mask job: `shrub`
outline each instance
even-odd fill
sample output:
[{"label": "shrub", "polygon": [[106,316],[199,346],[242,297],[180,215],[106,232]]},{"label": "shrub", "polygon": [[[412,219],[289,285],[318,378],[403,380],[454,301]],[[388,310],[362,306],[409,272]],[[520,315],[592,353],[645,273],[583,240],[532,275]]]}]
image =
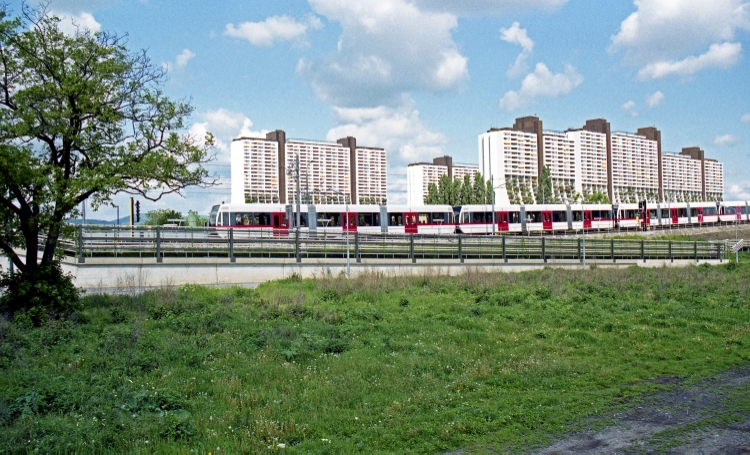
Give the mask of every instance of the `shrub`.
[{"label": "shrub", "polygon": [[58,261],[47,265],[40,265],[29,271],[21,273],[17,273],[12,276],[8,273],[0,273],[0,287],[4,289],[4,293],[0,297],[0,311],[20,322],[26,321],[37,326],[42,324],[46,319],[51,318],[55,319],[67,317],[81,307],[79,291],[73,284],[71,274],[64,274]]}]

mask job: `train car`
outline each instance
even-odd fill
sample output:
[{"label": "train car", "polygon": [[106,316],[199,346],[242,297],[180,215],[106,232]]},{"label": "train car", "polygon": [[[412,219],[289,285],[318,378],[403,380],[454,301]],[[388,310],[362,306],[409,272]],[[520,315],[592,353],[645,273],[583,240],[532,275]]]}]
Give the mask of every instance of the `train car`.
[{"label": "train car", "polygon": [[568,210],[566,205],[562,204],[533,204],[524,206],[524,215],[522,219],[523,224],[525,220],[526,231],[531,232],[541,232],[564,231],[571,228],[568,222]]},{"label": "train car", "polygon": [[722,201],[719,205],[720,214],[719,215],[720,221],[725,222],[746,221],[750,221],[750,207],[747,201]]},{"label": "train car", "polygon": [[607,230],[614,228],[614,220],[612,206],[608,204],[572,204],[570,207],[570,227],[575,230]]},{"label": "train car", "polygon": [[223,203],[218,205],[214,205],[209,215],[209,227],[218,228],[213,232],[216,234],[225,235],[225,229],[234,228],[238,236],[271,235],[277,235],[281,236],[288,235],[290,224],[286,206],[282,204],[229,204]]},{"label": "train car", "polygon": [[[372,205],[323,204],[315,205],[302,204],[300,208],[300,232],[307,235],[322,235],[360,232],[370,234],[385,232],[398,233],[441,234],[450,234],[455,232],[452,207],[447,205],[419,206],[393,205],[386,206]],[[209,217],[209,227],[219,228],[214,232],[222,236],[226,236],[226,229],[233,228],[233,235],[245,236],[266,235],[286,236],[295,225],[297,218],[294,205],[275,204],[221,204],[213,207]]]},{"label": "train car", "polygon": [[[498,232],[522,232],[521,213],[520,205],[465,205],[454,207],[456,214],[456,232],[468,234],[492,234]],[[495,225],[493,229],[493,207],[495,212],[494,219]]]},{"label": "train car", "polygon": [[452,207],[448,205],[432,205],[422,206],[400,205],[387,205],[387,218],[386,220],[388,233],[405,234],[450,234],[455,233],[454,212]]},{"label": "train car", "polygon": [[706,223],[712,224],[718,222],[719,218],[717,206],[716,202],[692,202],[688,204],[690,209],[690,223],[700,225]]}]

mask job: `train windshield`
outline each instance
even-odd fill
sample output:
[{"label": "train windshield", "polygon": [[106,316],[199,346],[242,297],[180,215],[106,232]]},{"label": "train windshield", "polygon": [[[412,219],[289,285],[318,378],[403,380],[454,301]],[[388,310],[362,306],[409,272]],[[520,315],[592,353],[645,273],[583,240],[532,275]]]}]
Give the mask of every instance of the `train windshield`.
[{"label": "train windshield", "polygon": [[216,221],[220,205],[214,205],[211,210],[209,217],[209,226],[216,226]]}]

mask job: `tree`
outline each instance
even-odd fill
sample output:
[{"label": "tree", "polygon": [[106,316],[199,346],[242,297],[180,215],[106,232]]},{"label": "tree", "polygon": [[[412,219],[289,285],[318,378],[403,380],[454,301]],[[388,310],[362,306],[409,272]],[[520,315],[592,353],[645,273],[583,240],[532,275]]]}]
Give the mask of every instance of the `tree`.
[{"label": "tree", "polygon": [[536,190],[536,202],[539,204],[548,204],[553,202],[552,181],[549,168],[547,166],[543,166],[542,170]]},{"label": "tree", "polygon": [[[187,102],[170,100],[161,91],[166,76],[163,70],[151,62],[144,51],[132,53],[126,48],[124,38],[112,34],[79,29],[71,37],[60,30],[60,19],[50,14],[45,2],[36,10],[24,4],[20,17],[11,17],[6,7],[0,7],[0,219],[9,220],[12,229],[0,236],[0,246],[22,273],[54,263],[58,241],[64,229],[64,219],[76,215],[79,203],[89,200],[95,208],[112,201],[113,195],[123,192],[137,195],[153,201],[193,185],[207,186],[215,183],[201,165],[211,159],[212,135],[201,138],[178,134],[193,109]],[[10,247],[11,243],[26,251],[25,262]]]},{"label": "tree", "polygon": [[144,225],[161,226],[170,222],[169,220],[179,219],[183,219],[182,213],[171,209],[155,209],[147,212],[145,216]]},{"label": "tree", "polygon": [[428,192],[425,198],[425,204],[429,205],[433,205],[440,204],[439,199],[439,195],[438,186],[434,183],[428,183]]}]

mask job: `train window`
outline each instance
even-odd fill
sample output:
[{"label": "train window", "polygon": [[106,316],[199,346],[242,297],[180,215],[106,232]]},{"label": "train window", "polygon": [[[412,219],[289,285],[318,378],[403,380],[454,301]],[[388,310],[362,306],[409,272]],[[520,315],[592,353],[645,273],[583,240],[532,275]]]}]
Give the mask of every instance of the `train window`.
[{"label": "train window", "polygon": [[687,212],[687,208],[679,208],[678,211],[678,217],[686,217],[688,216]]},{"label": "train window", "polygon": [[422,225],[427,224],[429,224],[430,218],[429,214],[427,213],[419,213],[418,216],[418,224]]},{"label": "train window", "polygon": [[552,212],[552,221],[555,222],[566,222],[567,220],[567,216],[565,211],[556,211]]},{"label": "train window", "polygon": [[510,212],[509,215],[509,223],[520,223],[520,216],[519,212]]},{"label": "train window", "polygon": [[216,226],[216,223],[219,209],[219,205],[214,205],[211,210],[209,217],[209,226]]},{"label": "train window", "polygon": [[271,224],[271,217],[270,213],[256,213],[253,221],[257,221],[256,225],[261,226],[270,226]]},{"label": "train window", "polygon": [[229,219],[230,221],[229,214],[230,216],[229,212],[223,212],[222,215],[222,225],[225,226],[229,226]]},{"label": "train window", "polygon": [[572,214],[572,221],[577,222],[578,222],[582,221],[582,217],[583,213],[580,211],[573,211]]},{"label": "train window", "polygon": [[728,207],[724,207],[724,214],[736,214],[737,212],[736,207],[730,207],[726,206]]},{"label": "train window", "polygon": [[389,220],[389,226],[403,226],[404,224],[403,218],[403,214],[399,213],[390,213],[388,214]]},{"label": "train window", "polygon": [[375,213],[365,213],[363,214],[359,214],[358,219],[358,226],[379,226],[379,214]]},{"label": "train window", "polygon": [[710,207],[704,207],[703,210],[703,214],[706,215],[715,215],[717,214],[716,207],[712,207],[714,206]]},{"label": "train window", "polygon": [[697,216],[698,215],[698,211],[697,208],[691,208],[690,211],[690,216],[693,217]]},{"label": "train window", "polygon": [[527,222],[530,223],[537,223],[542,222],[542,213],[540,212],[527,212]]},{"label": "train window", "polygon": [[649,218],[657,219],[657,213],[656,209],[649,209]]},{"label": "train window", "polygon": [[233,219],[234,223],[233,224],[237,226],[249,226],[253,225],[253,213],[233,213],[230,219]]},{"label": "train window", "polygon": [[611,212],[607,210],[594,210],[596,211],[592,211],[592,220],[597,221],[603,220],[607,220],[611,219]]},{"label": "train window", "polygon": [[[491,214],[487,214],[484,212],[473,212],[472,214],[472,218],[471,222],[476,223],[483,223],[487,221],[488,217],[490,221],[490,223],[492,219]],[[487,215],[490,215],[489,218]]]},{"label": "train window", "polygon": [[431,215],[431,219],[432,223],[437,224],[448,222],[448,213],[432,213]]},{"label": "train window", "polygon": [[749,214],[750,212],[750,207],[746,206],[743,206],[742,209],[742,214]]},{"label": "train window", "polygon": [[308,214],[306,213],[301,213],[300,216],[300,226],[303,227],[304,227],[308,226]]},{"label": "train window", "polygon": [[663,208],[661,211],[662,219],[668,219],[671,217],[670,212],[668,208]]}]

